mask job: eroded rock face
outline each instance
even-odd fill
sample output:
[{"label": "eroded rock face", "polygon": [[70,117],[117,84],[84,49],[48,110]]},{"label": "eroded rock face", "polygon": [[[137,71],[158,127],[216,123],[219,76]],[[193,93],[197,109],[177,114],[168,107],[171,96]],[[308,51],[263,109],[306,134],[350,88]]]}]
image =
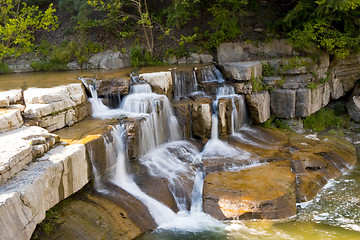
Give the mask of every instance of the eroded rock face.
[{"label": "eroded rock face", "polygon": [[50,235],[40,231],[39,227],[36,233],[40,239],[52,239],[56,238],[75,239],[92,239],[96,238],[105,239],[133,239],[147,231],[153,230],[157,227],[143,203],[125,191],[109,183],[103,183],[111,193],[109,194],[100,193],[92,189],[86,189],[78,193],[55,207],[59,216],[54,223],[53,230]]},{"label": "eroded rock face", "polygon": [[119,78],[115,79],[109,79],[97,80],[95,81],[97,92],[100,97],[112,95],[119,96],[127,95],[129,93],[130,83],[130,78]]},{"label": "eroded rock face", "polygon": [[296,95],[296,90],[278,89],[277,90],[273,90],[271,93],[271,110],[274,115],[278,117],[287,119],[296,117],[295,116]]},{"label": "eroded rock face", "polygon": [[116,52],[110,50],[106,50],[108,51],[98,53],[91,57],[88,62],[83,68],[91,68],[110,69],[116,69],[125,68],[130,66],[129,56],[118,51]]},{"label": "eroded rock face", "polygon": [[185,138],[187,139],[191,137],[191,109],[192,101],[189,99],[181,99],[183,100],[174,101],[172,104],[173,109],[174,113],[177,118]]},{"label": "eroded rock face", "polygon": [[24,92],[24,99],[26,106],[24,113],[24,117],[26,118],[26,122],[32,125],[37,125],[46,129],[49,131],[53,131],[64,127],[65,126],[69,126],[85,118],[90,112],[90,107],[83,87],[81,83],[77,84],[72,84],[65,86],[50,88],[33,88],[29,89]]},{"label": "eroded rock face", "polygon": [[288,217],[294,215],[296,211],[295,182],[295,175],[291,171],[290,160],[269,163],[254,167],[252,167],[236,172],[218,172],[209,174],[205,177],[204,184],[203,202],[204,206],[204,211],[217,219],[225,220],[226,219],[236,219],[259,218],[274,219]]},{"label": "eroded rock face", "polygon": [[5,239],[29,239],[37,224],[41,222],[45,217],[45,211],[49,209],[66,197],[82,188],[88,181],[88,175],[85,148],[85,146],[77,144],[66,147],[60,146],[51,150],[43,157],[36,162],[29,165],[25,171],[21,171],[4,185],[0,189],[0,224],[2,231],[2,237]]},{"label": "eroded rock face", "polygon": [[8,108],[6,109],[0,109],[0,133],[6,131],[18,128],[23,125],[23,119],[21,115],[21,108]]}]

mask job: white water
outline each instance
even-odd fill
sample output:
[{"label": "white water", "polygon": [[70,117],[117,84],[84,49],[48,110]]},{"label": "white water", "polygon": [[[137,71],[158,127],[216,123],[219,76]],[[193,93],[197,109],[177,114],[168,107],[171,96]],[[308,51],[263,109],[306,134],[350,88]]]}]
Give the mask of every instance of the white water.
[{"label": "white water", "polygon": [[187,72],[179,70],[175,70],[173,74],[174,74],[174,92],[175,98],[186,97],[190,95],[191,93],[199,91],[198,90],[198,86],[197,82],[196,73],[193,69],[191,73],[192,74],[186,74],[190,72]]},{"label": "white water", "polygon": [[220,83],[225,81],[222,76],[222,75],[218,69],[213,65],[209,65],[211,66],[207,66],[201,69],[202,81],[205,82],[218,82]]}]

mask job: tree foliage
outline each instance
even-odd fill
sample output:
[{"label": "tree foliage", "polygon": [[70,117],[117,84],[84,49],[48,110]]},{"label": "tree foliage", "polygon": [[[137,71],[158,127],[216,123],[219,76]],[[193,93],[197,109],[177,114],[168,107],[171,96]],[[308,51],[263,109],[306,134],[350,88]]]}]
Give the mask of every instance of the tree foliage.
[{"label": "tree foliage", "polygon": [[352,49],[356,47],[359,43],[360,25],[360,13],[359,8],[360,4],[360,0],[300,0],[295,7],[290,11],[288,13],[284,20],[286,29],[293,41],[295,46],[301,48],[307,48],[314,45],[323,50],[340,57],[344,57],[348,55]]},{"label": "tree foliage", "polygon": [[55,30],[57,26],[57,21],[58,19],[54,14],[56,10],[52,6],[52,4],[44,11],[39,10],[39,6],[29,5],[25,2],[18,0],[0,0],[0,60],[5,57],[14,56],[18,56],[23,53],[31,51],[34,39],[34,31],[42,29],[48,31]]}]

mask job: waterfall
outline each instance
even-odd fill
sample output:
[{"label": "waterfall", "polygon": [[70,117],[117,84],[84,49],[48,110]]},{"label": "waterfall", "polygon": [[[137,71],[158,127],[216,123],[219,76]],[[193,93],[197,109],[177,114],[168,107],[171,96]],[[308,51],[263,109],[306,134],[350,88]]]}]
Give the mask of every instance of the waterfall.
[{"label": "waterfall", "polygon": [[221,83],[225,81],[220,71],[213,65],[209,65],[201,69],[202,82],[217,82]]},{"label": "waterfall", "polygon": [[191,72],[187,72],[180,70],[176,70],[173,72],[174,80],[174,92],[175,98],[186,97],[190,95],[192,93],[198,91],[198,87],[196,75],[196,73],[193,69]]}]

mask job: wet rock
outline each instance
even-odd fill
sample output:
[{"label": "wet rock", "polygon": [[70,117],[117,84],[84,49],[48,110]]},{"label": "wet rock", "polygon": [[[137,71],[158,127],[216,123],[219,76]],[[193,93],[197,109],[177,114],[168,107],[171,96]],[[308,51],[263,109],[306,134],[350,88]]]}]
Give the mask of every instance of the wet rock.
[{"label": "wet rock", "polygon": [[193,103],[191,107],[192,119],[192,125],[191,123],[193,137],[203,139],[209,139],[211,136],[212,114],[211,107],[212,103],[212,99],[210,98],[198,98]]},{"label": "wet rock", "polygon": [[36,162],[32,163],[22,171],[20,172],[0,188],[0,223],[2,231],[2,238],[7,239],[29,239],[37,224],[41,222],[45,217],[45,212],[66,197],[82,188],[88,181],[87,163],[84,145],[79,144],[66,147],[61,146],[54,148]]},{"label": "wet rock", "polygon": [[112,95],[116,96],[120,96],[127,95],[129,92],[130,82],[130,78],[117,78],[115,79],[109,79],[97,80],[95,81],[97,92],[100,97]]},{"label": "wet rock", "polygon": [[231,133],[232,131],[231,127],[232,123],[232,117],[231,119],[233,107],[231,98],[223,97],[218,99],[218,120],[219,118],[218,125],[218,132],[219,136],[232,134]]},{"label": "wet rock", "polygon": [[296,96],[296,90],[279,89],[271,91],[271,111],[276,117],[283,118],[287,119],[296,117],[295,116]]},{"label": "wet rock", "polygon": [[170,100],[172,96],[172,90],[173,86],[171,72],[154,72],[152,73],[145,73],[139,74],[139,78],[144,80],[145,81],[149,84],[150,84],[153,89],[153,93],[154,92],[158,94],[166,95]]},{"label": "wet rock", "polygon": [[237,172],[218,172],[209,174],[205,177],[203,193],[203,205],[204,211],[219,220],[232,219],[246,219],[250,218],[271,219],[284,218],[296,214],[295,181],[295,175],[291,171],[289,159],[284,161],[269,163],[241,170]]},{"label": "wet rock", "polygon": [[251,83],[240,83],[236,82],[231,84],[234,88],[236,94],[251,94],[252,92],[252,87]]},{"label": "wet rock", "polygon": [[120,51],[115,52],[111,50],[106,50],[108,51],[98,53],[91,57],[86,65],[82,67],[89,68],[112,69],[118,69],[123,68],[130,67],[130,60],[129,55],[118,52]]},{"label": "wet rock", "polygon": [[256,93],[250,94],[246,96],[246,98],[251,118],[255,123],[262,123],[269,119],[270,117],[270,94],[266,91],[267,92]]},{"label": "wet rock", "polygon": [[174,101],[172,104],[173,109],[174,113],[178,120],[179,124],[186,139],[190,138],[191,136],[191,107],[193,103],[190,99],[180,99],[182,100]]},{"label": "wet rock", "polygon": [[236,62],[226,63],[222,64],[222,66],[225,77],[230,79],[237,80],[248,81],[252,78],[258,79],[261,76],[262,72],[262,66],[260,62],[258,61],[250,61],[246,62]]},{"label": "wet rock", "polygon": [[[53,222],[53,229],[50,235],[41,231],[41,227],[38,227],[36,234],[41,239],[52,239],[56,238],[63,239],[93,239],[97,238],[104,239],[114,239],[129,240],[138,237],[145,232],[156,229],[156,225],[147,210],[143,203],[125,191],[109,183],[104,183],[109,190],[109,194],[103,194],[88,188],[56,206],[55,209],[59,216]],[[41,224],[47,224],[46,220]]]},{"label": "wet rock", "polygon": [[62,128],[62,127],[71,125],[83,119],[90,114],[90,106],[87,100],[84,89],[81,83],[73,84],[51,88],[30,88],[24,92],[24,99],[26,107],[24,111],[24,118],[26,118],[26,122],[31,125],[37,125],[43,127],[49,131],[53,131]]}]

